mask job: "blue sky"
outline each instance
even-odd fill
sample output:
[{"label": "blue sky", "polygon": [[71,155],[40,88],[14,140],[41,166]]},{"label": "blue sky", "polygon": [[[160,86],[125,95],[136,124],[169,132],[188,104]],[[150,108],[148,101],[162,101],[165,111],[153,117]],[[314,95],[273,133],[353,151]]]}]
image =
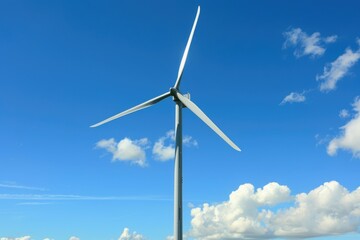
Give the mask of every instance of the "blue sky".
[{"label": "blue sky", "polygon": [[358,173],[360,169],[360,60],[359,4],[355,1],[151,1],[0,1],[0,239],[57,239],[85,240],[100,239],[166,239],[173,232],[173,162],[172,157],[174,117],[174,103],[168,99],[152,107],[94,129],[88,126],[165,92],[175,83],[178,68],[195,15],[197,6],[201,5],[201,12],[183,76],[181,91],[191,93],[191,98],[243,151],[239,153],[233,150],[186,108],[183,113],[183,133],[188,137],[184,149],[184,231],[188,239],[212,239],[275,238],[358,239],[360,223],[360,185]]}]

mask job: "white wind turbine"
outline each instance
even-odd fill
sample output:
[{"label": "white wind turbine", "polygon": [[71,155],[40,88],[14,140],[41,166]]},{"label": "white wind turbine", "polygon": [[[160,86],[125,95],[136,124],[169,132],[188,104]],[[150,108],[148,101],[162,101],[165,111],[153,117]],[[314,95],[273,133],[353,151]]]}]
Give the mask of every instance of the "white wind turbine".
[{"label": "white wind turbine", "polygon": [[182,227],[182,108],[188,108],[233,148],[238,151],[241,149],[227,137],[204,113],[196,104],[191,101],[189,95],[182,95],[179,88],[185,64],[189,50],[200,13],[200,6],[198,6],[197,13],[192,28],[179,68],[177,79],[174,86],[167,92],[163,94],[138,105],[104,120],[90,127],[96,127],[126,115],[151,106],[159,102],[168,97],[172,96],[176,104],[175,123],[175,142],[176,140],[175,157],[174,182],[174,240],[183,240]]}]

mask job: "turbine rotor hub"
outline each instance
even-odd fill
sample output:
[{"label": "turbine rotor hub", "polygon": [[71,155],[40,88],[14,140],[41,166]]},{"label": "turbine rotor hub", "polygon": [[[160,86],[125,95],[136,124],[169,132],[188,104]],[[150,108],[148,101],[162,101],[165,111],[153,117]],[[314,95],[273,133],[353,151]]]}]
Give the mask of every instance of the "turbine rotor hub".
[{"label": "turbine rotor hub", "polygon": [[172,87],[170,89],[170,95],[173,96],[173,101],[177,102],[180,101],[178,97],[177,96],[178,90],[176,88]]},{"label": "turbine rotor hub", "polygon": [[177,98],[177,94],[178,90],[176,88],[172,87],[170,89],[170,95],[174,97],[175,98]]}]

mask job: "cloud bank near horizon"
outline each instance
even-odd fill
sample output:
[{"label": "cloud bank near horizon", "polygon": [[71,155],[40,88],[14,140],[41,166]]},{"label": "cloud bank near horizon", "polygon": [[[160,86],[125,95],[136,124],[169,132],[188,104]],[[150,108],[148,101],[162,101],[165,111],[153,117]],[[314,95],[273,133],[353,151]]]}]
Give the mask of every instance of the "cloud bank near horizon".
[{"label": "cloud bank near horizon", "polygon": [[229,195],[229,199],[221,203],[211,204],[205,203],[200,207],[191,209],[191,228],[189,233],[191,237],[200,240],[241,239],[302,238],[339,235],[358,231],[360,226],[360,187],[352,192],[350,192],[336,181],[324,182],[324,184],[312,190],[308,193],[302,193],[292,196],[288,187],[274,182],[266,185],[262,188],[255,189],[252,184],[243,184]]},{"label": "cloud bank near horizon", "polygon": [[[335,180],[323,184],[306,193],[292,195],[289,187],[275,182],[270,183],[261,188],[256,189],[251,183],[243,184],[237,189],[230,193],[229,198],[225,201],[213,204],[205,203],[199,207],[191,208],[191,229],[184,234],[184,239],[209,240],[216,240],[231,239],[235,240],[250,239],[271,239],[275,238],[284,239],[294,238],[300,239],[341,235],[358,232],[360,228],[360,186],[351,192]],[[146,240],[145,236],[135,231],[131,231],[126,226],[117,240]],[[0,237],[0,240],[33,240],[29,235],[17,238]],[[68,240],[79,240],[79,237],[72,237]],[[171,240],[171,235],[166,238]]]}]

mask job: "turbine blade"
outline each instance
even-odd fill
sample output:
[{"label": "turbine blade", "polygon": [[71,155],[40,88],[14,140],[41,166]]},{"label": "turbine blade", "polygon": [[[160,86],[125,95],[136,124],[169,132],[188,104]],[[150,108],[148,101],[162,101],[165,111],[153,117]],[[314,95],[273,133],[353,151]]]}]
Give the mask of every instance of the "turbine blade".
[{"label": "turbine blade", "polygon": [[170,96],[170,93],[168,92],[149,100],[136,106],[115,115],[102,121],[91,126],[92,128],[97,127],[108,122],[116,119],[129,114],[140,110],[151,106]]},{"label": "turbine blade", "polygon": [[176,92],[176,94],[179,100],[197,116],[204,122],[214,131],[226,142],[233,148],[238,151],[241,151],[239,147],[233,142],[216,126],[205,114],[198,106],[187,98],[182,95],[178,92]]},{"label": "turbine blade", "polygon": [[200,13],[200,6],[198,6],[197,12],[192,28],[184,53],[179,67],[178,74],[176,82],[174,86],[174,88],[179,89],[179,87],[183,72],[189,50],[192,40],[195,30]]}]

